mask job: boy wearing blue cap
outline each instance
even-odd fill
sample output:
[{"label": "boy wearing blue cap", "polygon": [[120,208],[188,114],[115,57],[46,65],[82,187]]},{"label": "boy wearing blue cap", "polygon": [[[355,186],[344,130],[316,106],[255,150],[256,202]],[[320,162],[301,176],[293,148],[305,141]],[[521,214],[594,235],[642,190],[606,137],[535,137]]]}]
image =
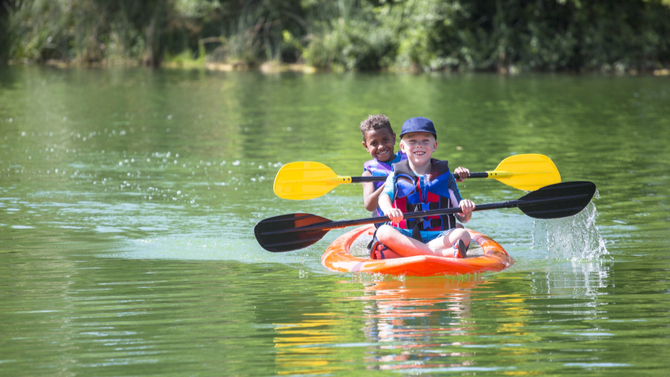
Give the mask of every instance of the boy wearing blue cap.
[{"label": "boy wearing blue cap", "polygon": [[[465,258],[470,241],[470,235],[456,220],[462,223],[468,222],[475,205],[472,201],[461,198],[454,175],[450,172],[447,161],[441,161],[431,158],[437,147],[436,132],[432,121],[426,118],[417,117],[408,119],[402,126],[400,148],[407,156],[407,160],[393,164],[393,170],[387,179],[378,200],[380,209],[391,219],[391,223],[398,226],[383,225],[378,229],[371,245],[371,259],[378,259],[422,255],[449,256],[459,258]],[[404,213],[451,207],[460,207],[461,213],[455,215],[451,214],[414,219],[404,219]],[[461,177],[469,177],[469,170],[460,167],[454,172]]]}]

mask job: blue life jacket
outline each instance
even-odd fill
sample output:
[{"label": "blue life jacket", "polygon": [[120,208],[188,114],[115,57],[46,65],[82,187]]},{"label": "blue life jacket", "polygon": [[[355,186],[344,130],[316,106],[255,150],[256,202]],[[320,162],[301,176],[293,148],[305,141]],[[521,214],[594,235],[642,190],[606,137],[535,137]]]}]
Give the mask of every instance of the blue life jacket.
[{"label": "blue life jacket", "polygon": [[[405,213],[457,207],[461,199],[458,190],[455,179],[449,169],[448,162],[431,159],[431,172],[423,176],[417,176],[411,169],[407,160],[393,164],[394,174],[395,196],[393,206]],[[405,219],[400,223],[399,227],[412,230],[414,238],[421,239],[418,231],[442,231],[451,229],[456,227],[456,220],[454,214],[444,214],[446,215],[431,216],[423,218]]]}]

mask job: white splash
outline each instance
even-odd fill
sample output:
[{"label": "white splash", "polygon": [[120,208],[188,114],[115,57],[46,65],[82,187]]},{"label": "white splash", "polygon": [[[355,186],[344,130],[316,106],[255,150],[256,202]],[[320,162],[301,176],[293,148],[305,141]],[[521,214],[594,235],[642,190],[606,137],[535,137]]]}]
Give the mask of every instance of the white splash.
[{"label": "white splash", "polygon": [[[535,220],[533,225],[532,244],[531,249],[544,249],[548,251],[547,259],[576,260],[597,260],[609,255],[605,241],[596,225],[597,210],[592,200],[585,209],[575,216],[560,219],[544,220]],[[594,199],[598,199],[600,195],[596,192]]]}]

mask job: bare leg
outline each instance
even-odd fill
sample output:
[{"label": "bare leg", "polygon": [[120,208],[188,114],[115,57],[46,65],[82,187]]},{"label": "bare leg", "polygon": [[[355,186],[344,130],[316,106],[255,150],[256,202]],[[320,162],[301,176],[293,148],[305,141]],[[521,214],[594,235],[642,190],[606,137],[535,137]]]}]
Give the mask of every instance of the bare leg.
[{"label": "bare leg", "polygon": [[463,228],[458,228],[451,231],[448,235],[444,237],[440,237],[431,241],[427,244],[437,255],[444,256],[452,256],[452,245],[459,239],[461,239],[467,247],[470,244],[471,240],[470,234]]},{"label": "bare leg", "polygon": [[[471,238],[469,234],[466,230],[461,228],[453,230],[445,237],[440,237],[425,244],[415,239],[406,236],[390,226],[384,225],[377,230],[377,237],[381,243],[394,250],[397,257],[403,257],[418,255],[431,255],[451,257],[453,254],[451,249],[453,244],[459,239],[463,240],[466,246],[471,242]],[[389,259],[390,253],[388,257],[384,251],[385,256]],[[382,255],[375,255],[379,257]]]},{"label": "bare leg", "polygon": [[389,225],[384,225],[377,230],[377,237],[381,243],[392,249],[398,254],[405,257],[419,255],[432,255],[443,256],[443,252],[436,251],[427,245],[415,239],[406,236]]}]

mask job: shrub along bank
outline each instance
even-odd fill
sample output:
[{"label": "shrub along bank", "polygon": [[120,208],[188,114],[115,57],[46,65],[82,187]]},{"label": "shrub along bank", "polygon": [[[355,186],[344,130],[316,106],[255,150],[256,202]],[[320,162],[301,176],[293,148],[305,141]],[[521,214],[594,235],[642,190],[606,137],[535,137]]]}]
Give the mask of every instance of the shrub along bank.
[{"label": "shrub along bank", "polygon": [[70,64],[141,64],[156,66],[166,63],[187,65],[228,64],[232,66],[253,67],[267,62],[298,63],[321,69],[364,70],[414,70],[421,71],[452,70],[512,72],[517,71],[606,71],[635,72],[659,70],[670,66],[670,0],[446,0],[367,1],[361,0],[319,1],[315,0],[143,0],[3,0],[0,9],[0,58],[13,62],[56,62]]}]

